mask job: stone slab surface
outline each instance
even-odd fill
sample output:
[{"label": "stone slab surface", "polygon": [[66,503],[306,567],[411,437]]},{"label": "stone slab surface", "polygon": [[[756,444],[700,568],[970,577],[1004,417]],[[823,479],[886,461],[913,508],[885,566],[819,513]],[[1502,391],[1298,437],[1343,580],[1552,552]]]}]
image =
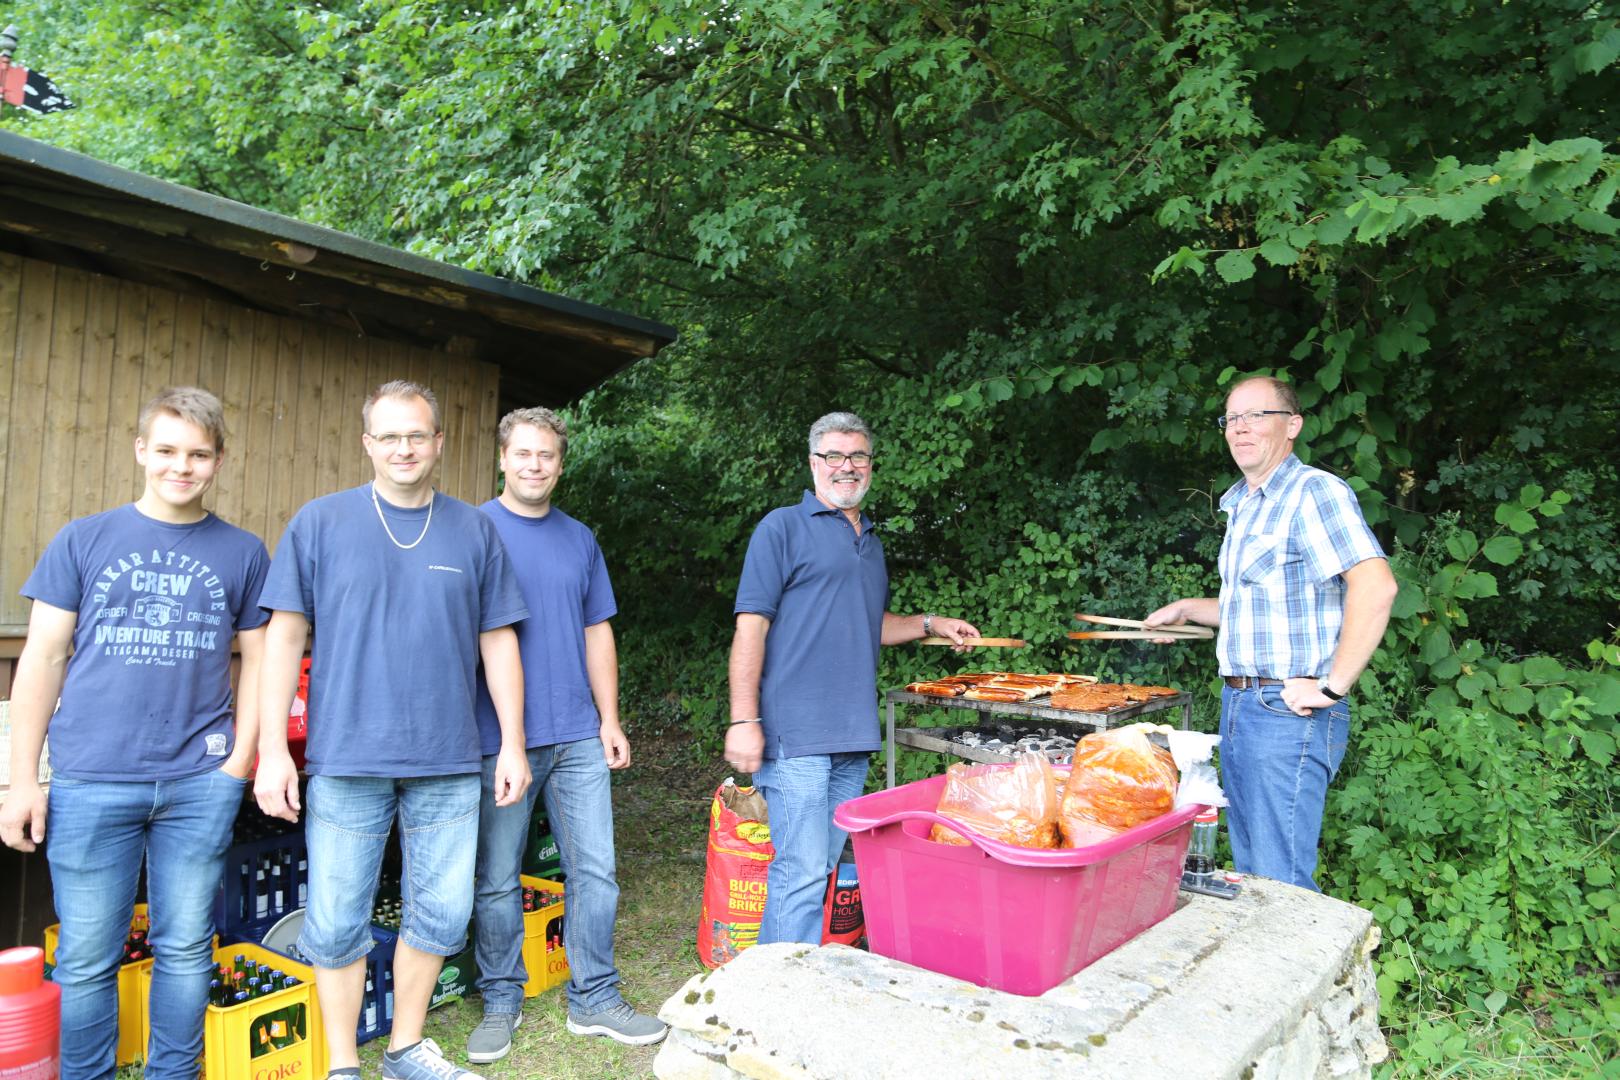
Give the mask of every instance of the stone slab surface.
[{"label": "stone slab surface", "polygon": [[1249,879],[1236,901],[1192,896],[1169,918],[1040,997],[1023,997],[977,986],[843,946],[754,946],[723,968],[693,978],[659,1010],[673,1031],[654,1064],[663,1080],[838,1080],[842,1078],[1061,1077],[1082,1078],[1166,1074],[1182,1080],[1252,1076],[1358,1076],[1383,1055],[1368,955],[1377,939],[1368,911],[1266,879]]}]

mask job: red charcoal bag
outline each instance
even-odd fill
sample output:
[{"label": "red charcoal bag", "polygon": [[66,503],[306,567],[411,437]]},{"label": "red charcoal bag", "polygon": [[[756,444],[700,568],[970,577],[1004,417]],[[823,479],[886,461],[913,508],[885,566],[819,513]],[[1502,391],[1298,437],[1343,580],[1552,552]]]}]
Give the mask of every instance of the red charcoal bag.
[{"label": "red charcoal bag", "polygon": [[705,882],[697,939],[699,959],[708,968],[717,968],[757,941],[765,903],[767,873],[775,852],[770,836],[765,798],[755,788],[738,786],[729,778],[718,786],[711,801]]}]

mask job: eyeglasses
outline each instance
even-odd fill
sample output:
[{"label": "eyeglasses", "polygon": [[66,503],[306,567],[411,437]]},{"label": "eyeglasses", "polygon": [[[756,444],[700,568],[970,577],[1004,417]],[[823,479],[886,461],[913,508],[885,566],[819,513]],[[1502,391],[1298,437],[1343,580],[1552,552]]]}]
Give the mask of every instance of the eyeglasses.
[{"label": "eyeglasses", "polygon": [[1245,427],[1252,427],[1258,424],[1263,417],[1271,415],[1281,415],[1290,416],[1295,414],[1289,410],[1251,410],[1241,413],[1232,413],[1216,417],[1215,422],[1218,428],[1224,430],[1231,425],[1241,422]]},{"label": "eyeglasses", "polygon": [[868,452],[857,452],[849,454],[838,452],[813,452],[813,456],[821,458],[828,467],[834,469],[841,468],[847,463],[858,469],[868,468],[872,463],[874,457]]},{"label": "eyeglasses", "polygon": [[368,433],[368,437],[374,442],[386,450],[391,450],[399,446],[401,442],[407,443],[411,448],[422,448],[434,437],[434,433],[419,431],[407,433],[387,433],[379,435]]}]

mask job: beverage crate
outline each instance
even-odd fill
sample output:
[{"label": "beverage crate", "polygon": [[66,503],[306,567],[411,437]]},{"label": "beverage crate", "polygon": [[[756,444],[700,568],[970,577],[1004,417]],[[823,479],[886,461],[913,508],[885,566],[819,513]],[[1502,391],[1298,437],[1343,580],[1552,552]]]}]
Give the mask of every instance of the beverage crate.
[{"label": "beverage crate", "polygon": [[230,847],[225,858],[221,887],[215,903],[215,926],[225,940],[260,942],[277,920],[307,904],[308,862],[304,833],[298,831],[239,841]]},{"label": "beverage crate", "polygon": [[[557,842],[550,831],[531,831],[525,851],[522,866],[522,872],[535,877],[550,879],[559,875],[561,868],[560,854]],[[539,821],[543,827],[544,821],[542,817]]]},{"label": "beverage crate", "polygon": [[[394,1005],[393,961],[398,935],[390,930],[374,925],[370,927],[374,946],[366,957],[366,973],[356,1035],[357,1042],[362,1044],[391,1033]],[[430,999],[429,1010],[472,993],[478,977],[470,931],[469,942],[462,952],[445,960],[438,983]],[[273,965],[313,985],[314,971],[304,960],[272,950],[260,949],[273,958]]]},{"label": "beverage crate", "polygon": [[391,1032],[393,1015],[393,986],[392,963],[397,935],[391,931],[372,925],[370,929],[373,939],[373,947],[366,957],[366,974],[357,1029],[357,1043],[364,1043]]},{"label": "beverage crate", "polygon": [[[120,965],[117,978],[118,1022],[118,1035],[116,1047],[116,1064],[121,1067],[145,1060],[147,1044],[145,1029],[152,957],[148,955],[140,960]],[[44,951],[47,974],[53,971],[59,939],[59,924],[53,924],[44,930]],[[135,904],[130,923],[131,933],[150,930],[146,904]]]},{"label": "beverage crate", "polygon": [[204,1080],[236,1080],[240,1078],[308,1078],[323,1075],[328,1059],[311,969],[288,961],[280,954],[246,942],[215,948],[214,963],[230,963],[237,954],[282,970],[298,978],[301,984],[230,1007],[209,1006],[206,1010],[204,1036]]},{"label": "beverage crate", "polygon": [[535,889],[541,896],[542,903],[537,910],[524,913],[524,938],[522,954],[528,978],[524,988],[525,997],[534,997],[567,981],[569,969],[563,938],[564,916],[564,885],[525,874],[520,876],[520,885]]}]

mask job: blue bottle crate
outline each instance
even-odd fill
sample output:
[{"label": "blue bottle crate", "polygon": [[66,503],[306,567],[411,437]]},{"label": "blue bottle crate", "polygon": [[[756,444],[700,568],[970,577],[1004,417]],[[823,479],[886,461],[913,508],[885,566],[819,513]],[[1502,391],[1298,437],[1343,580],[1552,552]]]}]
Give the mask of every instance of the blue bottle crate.
[{"label": "blue bottle crate", "polygon": [[266,932],[282,917],[307,905],[308,861],[304,834],[300,831],[233,844],[226,853],[221,886],[215,905],[215,925],[222,941],[242,941],[261,942]]}]

